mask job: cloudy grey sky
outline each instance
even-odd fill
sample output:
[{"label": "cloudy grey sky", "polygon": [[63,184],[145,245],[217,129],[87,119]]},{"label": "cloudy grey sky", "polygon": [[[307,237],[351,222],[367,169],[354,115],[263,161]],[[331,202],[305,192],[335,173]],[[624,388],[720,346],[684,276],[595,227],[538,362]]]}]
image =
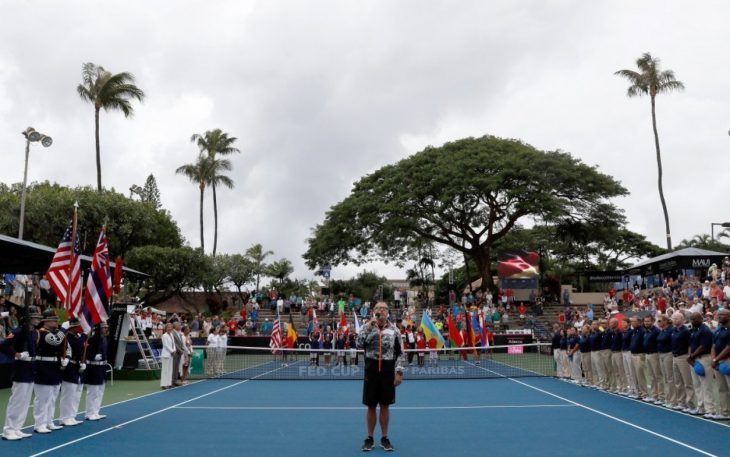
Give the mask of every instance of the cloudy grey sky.
[{"label": "cloudy grey sky", "polygon": [[[195,159],[196,152],[189,135],[218,127],[239,138],[240,155],[233,158],[236,189],[220,191],[220,252],[236,253],[257,242],[294,261],[297,277],[310,276],[301,258],[311,228],[323,219],[324,211],[347,195],[355,179],[431,145],[467,136],[493,135],[519,138],[541,149],[564,149],[620,180],[632,194],[616,202],[625,209],[632,228],[660,245],[664,243],[648,100],[625,98],[626,83],[612,74],[620,68],[631,68],[642,52],[651,51],[686,84],[687,91],[658,98],[658,119],[665,169],[665,188],[675,242],[710,229],[710,222],[730,220],[726,204],[730,136],[730,60],[728,56],[730,3],[723,1],[351,1],[25,1],[0,0],[0,182],[22,181],[24,141],[19,132],[30,125],[54,138],[52,149],[32,148],[29,181],[49,179],[67,185],[95,185],[93,110],[75,94],[83,62],[94,62],[114,72],[131,71],[149,97],[131,120],[118,113],[101,114],[103,183],[125,193],[152,173],[157,177],[163,200],[192,246],[198,246],[197,189],[173,170]],[[336,268],[334,277],[350,277],[356,268]],[[212,247],[212,210],[208,212],[207,244]],[[379,270],[390,277],[404,276],[391,266]]]}]

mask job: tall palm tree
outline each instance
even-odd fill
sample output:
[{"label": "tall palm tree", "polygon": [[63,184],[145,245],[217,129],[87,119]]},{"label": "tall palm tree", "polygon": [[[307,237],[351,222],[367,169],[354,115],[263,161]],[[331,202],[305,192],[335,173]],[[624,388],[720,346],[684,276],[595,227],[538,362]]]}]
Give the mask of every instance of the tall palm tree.
[{"label": "tall palm tree", "polygon": [[135,85],[135,78],[131,73],[125,72],[113,74],[102,67],[89,62],[82,65],[82,84],[77,85],[77,92],[83,100],[93,103],[95,114],[95,133],[97,180],[97,191],[102,192],[102,185],[100,155],[99,124],[99,113],[102,108],[106,111],[119,110],[127,117],[132,116],[134,111],[131,102],[132,98],[142,102],[145,96],[145,92]]},{"label": "tall palm tree", "polygon": [[256,291],[259,292],[260,278],[266,272],[267,266],[265,262],[266,257],[274,254],[274,252],[270,250],[264,251],[262,245],[257,243],[251,246],[244,254],[253,262],[253,272],[256,278]]},{"label": "tall palm tree", "polygon": [[197,161],[194,163],[182,165],[176,169],[176,174],[181,174],[189,178],[190,181],[198,185],[200,192],[200,235],[201,249],[204,253],[204,220],[203,216],[204,198],[204,193],[205,187],[209,184],[211,164],[209,158],[203,154],[200,154]]},{"label": "tall palm tree", "polygon": [[[228,155],[241,152],[237,148],[233,147],[233,143],[238,139],[234,137],[230,137],[220,129],[215,129],[201,134],[193,134],[190,141],[197,145],[201,153],[207,153],[209,158],[215,160],[217,155]],[[224,180],[213,179],[210,184],[212,188],[214,212],[214,236],[213,255],[215,257],[217,249],[218,227],[217,198],[216,188],[218,184],[223,184],[230,188],[233,188],[233,181],[226,176]],[[225,169],[230,170],[231,168]]]},{"label": "tall palm tree", "polygon": [[214,156],[207,157],[209,168],[208,185],[212,188],[213,192],[214,216],[214,229],[215,233],[214,237],[213,256],[216,256],[217,242],[217,235],[218,221],[216,197],[215,191],[216,187],[222,185],[230,189],[234,188],[234,181],[228,176],[223,173],[232,169],[231,160],[218,158]]},{"label": "tall palm tree", "polygon": [[650,96],[652,121],[658,169],[658,185],[665,223],[668,250],[672,250],[672,242],[668,212],[663,191],[663,174],[659,141],[657,129],[655,106],[655,99],[657,94],[661,93],[684,90],[683,82],[676,80],[673,70],[660,71],[659,58],[652,57],[650,53],[644,53],[636,62],[639,71],[624,69],[613,73],[629,81],[630,85],[627,91],[627,96],[631,98],[638,96],[646,95]]}]

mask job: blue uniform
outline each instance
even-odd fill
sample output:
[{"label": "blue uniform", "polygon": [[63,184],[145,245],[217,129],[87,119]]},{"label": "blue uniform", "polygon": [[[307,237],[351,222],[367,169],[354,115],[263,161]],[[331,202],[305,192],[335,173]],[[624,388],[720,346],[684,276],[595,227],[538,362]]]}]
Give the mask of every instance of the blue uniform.
[{"label": "blue uniform", "polygon": [[644,347],[644,352],[647,354],[652,354],[657,353],[657,339],[660,331],[657,327],[653,325],[649,328],[644,327],[644,339],[643,343]]},{"label": "blue uniform", "polygon": [[[15,358],[16,353],[28,352],[30,357],[35,357],[36,353],[37,331],[27,326],[21,326],[12,331],[13,339],[7,339],[3,342],[2,351],[11,358]],[[34,363],[31,361],[23,361],[15,359],[12,377],[12,382],[29,383],[34,383]]]},{"label": "blue uniform", "polygon": [[582,353],[591,353],[590,335],[586,336],[581,336],[579,341],[580,351]]},{"label": "blue uniform", "polygon": [[563,337],[560,339],[560,343],[559,348],[562,350],[567,350],[568,348],[568,339],[567,337]]},{"label": "blue uniform", "polygon": [[591,334],[589,338],[590,341],[591,351],[599,351],[601,350],[602,338],[602,333],[597,331],[592,333]]},{"label": "blue uniform", "polygon": [[64,356],[64,352],[63,343],[65,339],[65,335],[59,330],[53,331],[43,328],[38,331],[38,339],[35,362],[35,367],[34,380],[35,384],[56,386],[61,384],[61,368],[60,361]]},{"label": "blue uniform", "polygon": [[675,357],[688,354],[689,350],[690,330],[684,325],[678,326],[680,327],[675,327],[671,336],[672,353]]},{"label": "blue uniform", "polygon": [[713,336],[713,341],[715,352],[715,356],[718,356],[730,343],[730,327],[719,327],[715,332]]},{"label": "blue uniform", "polygon": [[632,329],[630,327],[628,330],[621,332],[621,350],[624,351],[630,351],[631,337],[632,333]]},{"label": "blue uniform", "polygon": [[86,340],[86,335],[82,334],[80,335],[73,332],[67,332],[66,336],[67,340],[67,350],[66,355],[69,359],[69,364],[63,369],[62,376],[62,381],[77,384],[81,384],[80,363],[84,362],[83,358],[84,344]]},{"label": "blue uniform", "polygon": [[568,339],[568,345],[569,349],[573,349],[577,344],[579,347],[580,343],[580,337],[576,335],[569,338]]},{"label": "blue uniform", "polygon": [[657,337],[657,349],[659,353],[667,353],[672,351],[672,340],[673,328],[671,325],[661,331]]},{"label": "blue uniform", "polygon": [[601,340],[601,350],[611,350],[612,348],[613,341],[614,335],[612,331],[610,330],[606,330],[600,335],[602,335]]},{"label": "blue uniform", "polygon": [[98,333],[94,333],[88,340],[88,345],[86,349],[86,360],[87,367],[84,373],[84,384],[93,385],[101,385],[105,383],[106,379],[107,342],[107,338]]},{"label": "blue uniform", "polygon": [[611,351],[614,352],[618,352],[622,351],[623,343],[623,333],[617,330],[608,330],[613,334],[612,338]]},{"label": "blue uniform", "polygon": [[644,353],[644,330],[643,326],[638,328],[632,328],[631,334],[630,345],[630,350],[632,354],[640,354]]},{"label": "blue uniform", "polygon": [[705,351],[702,355],[709,354],[711,349],[713,336],[712,331],[704,323],[698,328],[693,327],[690,332],[690,352],[693,353],[701,346],[704,347]]}]

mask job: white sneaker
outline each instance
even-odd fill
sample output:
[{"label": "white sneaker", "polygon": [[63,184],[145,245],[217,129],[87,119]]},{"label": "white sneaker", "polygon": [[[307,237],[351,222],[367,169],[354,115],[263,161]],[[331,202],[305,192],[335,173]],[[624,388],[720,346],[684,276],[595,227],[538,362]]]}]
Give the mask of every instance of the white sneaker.
[{"label": "white sneaker", "polygon": [[651,397],[648,396],[641,399],[645,402],[652,402],[655,400]]},{"label": "white sneaker", "polygon": [[673,408],[671,409],[676,410],[682,410],[687,409],[681,405],[675,405],[671,407]]},{"label": "white sneaker", "polygon": [[39,426],[41,427],[34,428],[35,433],[45,434],[50,433],[51,433],[51,429],[50,431],[46,426]]},{"label": "white sneaker", "polygon": [[61,422],[64,426],[75,426],[80,424],[83,423],[72,418],[70,419],[66,419]]},{"label": "white sneaker", "polygon": [[63,428],[63,425],[56,425],[56,424],[52,422],[48,424],[47,423],[47,428],[52,431],[59,430]]},{"label": "white sneaker", "polygon": [[86,418],[87,420],[92,421],[97,421],[105,418],[106,416],[107,415],[95,414]]},{"label": "white sneaker", "polygon": [[707,419],[715,419],[715,416],[717,416],[713,413],[706,413],[701,416]]},{"label": "white sneaker", "polygon": [[3,440],[13,441],[22,439],[22,436],[21,436],[16,432],[12,430],[6,430],[1,436]]},{"label": "white sneaker", "polygon": [[719,414],[715,414],[713,418],[715,420],[730,420],[730,416],[726,415]]},{"label": "white sneaker", "polygon": [[32,437],[32,434],[22,432],[22,430],[16,431],[16,433],[22,438],[28,438]]},{"label": "white sneaker", "polygon": [[663,403],[663,401],[658,399],[656,400],[654,400],[653,403],[657,405],[662,405]]}]

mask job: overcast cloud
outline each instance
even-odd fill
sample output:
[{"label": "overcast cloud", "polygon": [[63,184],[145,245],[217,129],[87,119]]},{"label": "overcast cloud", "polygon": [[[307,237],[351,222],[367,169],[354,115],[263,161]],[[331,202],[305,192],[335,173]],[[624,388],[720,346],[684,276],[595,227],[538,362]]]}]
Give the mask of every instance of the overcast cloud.
[{"label": "overcast cloud", "polygon": [[[257,242],[294,262],[297,278],[310,276],[301,258],[310,231],[330,206],[344,198],[357,178],[424,148],[462,137],[490,134],[521,139],[541,149],[563,149],[620,180],[632,194],[616,202],[625,209],[631,228],[663,246],[663,222],[656,184],[656,167],[648,100],[625,98],[626,82],[612,75],[619,68],[633,68],[636,57],[649,50],[686,85],[686,92],[658,97],[658,118],[665,170],[665,186],[674,242],[710,230],[710,223],[730,220],[726,203],[730,141],[730,58],[728,54],[730,3],[722,1],[263,1],[259,2],[229,1],[0,1],[0,182],[22,181],[24,141],[19,132],[29,125],[55,138],[52,148],[32,147],[28,181],[51,180],[67,185],[95,185],[93,109],[75,94],[83,62],[94,62],[113,72],[131,71],[148,96],[131,120],[118,113],[101,113],[101,142],[104,185],[125,193],[153,172],[158,181],[164,207],[171,211],[191,246],[198,246],[198,189],[173,171],[197,157],[189,135],[218,127],[239,138],[240,155],[233,157],[235,189],[219,192],[219,252],[238,253]],[[212,201],[207,198],[206,245],[212,247]],[[351,277],[356,268],[335,268],[334,277]],[[396,268],[379,267],[388,277],[404,277]]]}]

